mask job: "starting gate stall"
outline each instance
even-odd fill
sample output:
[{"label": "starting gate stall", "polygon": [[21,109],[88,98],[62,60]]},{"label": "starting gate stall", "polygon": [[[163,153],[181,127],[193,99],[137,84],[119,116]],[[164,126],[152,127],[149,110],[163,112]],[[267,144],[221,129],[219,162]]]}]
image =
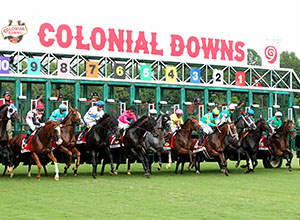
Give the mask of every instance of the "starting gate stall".
[{"label": "starting gate stall", "polygon": [[115,100],[113,99],[107,99],[106,102],[106,108],[105,112],[111,115],[112,115],[118,119],[121,114],[126,110],[126,103],[120,102],[115,102]]},{"label": "starting gate stall", "polygon": [[[49,117],[53,111],[59,108],[59,105],[62,104],[67,105],[65,106],[69,107],[69,101],[67,100],[63,100],[59,101],[58,102],[57,97],[49,97],[49,105],[50,113]],[[67,114],[68,112],[68,107],[67,109]],[[47,120],[49,118],[48,116]]]},{"label": "starting gate stall", "polygon": [[155,107],[153,103],[142,103],[142,101],[140,100],[134,100],[133,103],[136,107],[137,110],[136,113],[137,118],[139,118],[143,116],[144,115],[149,115],[150,108],[151,109],[155,108]]},{"label": "starting gate stall", "polygon": [[193,105],[193,103],[191,102],[184,102],[183,107],[183,111],[184,113],[183,118],[184,122],[188,117],[193,117],[200,121],[202,116],[204,115],[204,106],[202,105]]},{"label": "starting gate stall", "polygon": [[159,108],[161,112],[166,113],[170,115],[174,114],[177,108],[178,110],[180,107],[180,105],[178,104],[170,104],[166,101],[160,101],[159,104]]}]

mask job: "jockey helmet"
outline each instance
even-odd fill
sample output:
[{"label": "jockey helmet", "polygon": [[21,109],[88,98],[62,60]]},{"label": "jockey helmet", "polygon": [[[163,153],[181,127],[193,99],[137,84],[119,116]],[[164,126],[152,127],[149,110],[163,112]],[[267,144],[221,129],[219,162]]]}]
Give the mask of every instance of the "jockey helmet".
[{"label": "jockey helmet", "polygon": [[175,112],[175,114],[179,115],[183,115],[183,111],[181,109],[177,109]]},{"label": "jockey helmet", "polygon": [[278,117],[282,117],[282,113],[278,111],[278,112],[275,113],[275,116]]},{"label": "jockey helmet", "polygon": [[195,97],[194,100],[194,102],[200,102],[202,100],[198,97]]},{"label": "jockey helmet", "polygon": [[255,114],[254,110],[250,109],[249,109],[247,113],[249,115],[255,115]]},{"label": "jockey helmet", "polygon": [[98,93],[96,92],[92,92],[91,95],[93,98],[94,96],[98,97]]},{"label": "jockey helmet", "polygon": [[219,110],[216,108],[212,111],[213,115],[219,115]]},{"label": "jockey helmet", "polygon": [[100,102],[99,100],[96,104],[96,106],[100,106],[101,107],[105,105],[105,103],[104,102],[100,100]]},{"label": "jockey helmet", "polygon": [[9,90],[5,90],[3,93],[3,96],[7,95],[11,95],[11,92]]},{"label": "jockey helmet", "polygon": [[133,105],[132,104],[129,108],[129,110],[136,111],[136,107]]},{"label": "jockey helmet", "polygon": [[37,103],[36,109],[39,110],[44,110],[45,108],[45,106],[43,104],[39,103],[38,105]]},{"label": "jockey helmet", "polygon": [[157,114],[157,110],[155,109],[150,109],[149,113],[152,115],[153,114],[154,115],[155,114],[156,115]]},{"label": "jockey helmet", "polygon": [[67,106],[64,104],[60,104],[59,107],[60,110],[65,110],[66,111],[67,110]]},{"label": "jockey helmet", "polygon": [[62,93],[59,93],[58,98],[63,98],[64,97]]},{"label": "jockey helmet", "polygon": [[230,104],[228,107],[228,109],[233,110],[235,110],[235,105],[234,104]]}]

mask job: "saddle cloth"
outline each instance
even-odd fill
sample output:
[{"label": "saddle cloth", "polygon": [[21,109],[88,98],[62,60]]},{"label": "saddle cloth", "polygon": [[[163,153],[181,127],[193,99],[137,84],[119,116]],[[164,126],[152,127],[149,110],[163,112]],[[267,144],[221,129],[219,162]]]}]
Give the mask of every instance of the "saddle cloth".
[{"label": "saddle cloth", "polygon": [[30,151],[31,149],[30,148],[31,142],[34,136],[35,132],[32,134],[30,135],[32,136],[30,136],[27,144],[25,144],[25,138],[26,136],[23,137],[21,141],[21,153],[31,152]]},{"label": "saddle cloth", "polygon": [[266,145],[267,139],[265,136],[262,136],[259,142],[259,150],[270,150],[270,146],[268,146]]}]

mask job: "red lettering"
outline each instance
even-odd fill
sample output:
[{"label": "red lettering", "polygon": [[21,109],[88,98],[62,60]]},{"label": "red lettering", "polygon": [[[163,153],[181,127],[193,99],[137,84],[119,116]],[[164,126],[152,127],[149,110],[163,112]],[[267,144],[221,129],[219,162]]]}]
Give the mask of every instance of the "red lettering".
[{"label": "red lettering", "polygon": [[126,52],[132,53],[132,42],[133,44],[132,35],[132,31],[131,30],[127,30],[126,32],[127,34],[126,45],[127,43],[127,48]]},{"label": "red lettering", "polygon": [[245,58],[245,54],[244,50],[241,49],[243,48],[245,44],[243,42],[239,41],[235,44],[235,50],[237,54],[238,55],[235,55],[234,59],[239,62],[243,61]]},{"label": "red lettering", "polygon": [[[92,30],[91,36],[90,38],[92,47],[96,50],[102,50],[104,48],[106,40],[105,33],[103,29],[99,27],[97,27]],[[99,44],[97,44],[97,39],[100,39]],[[100,35],[100,38],[97,38],[98,35]]]},{"label": "red lettering", "polygon": [[[58,45],[63,48],[67,48],[71,45],[73,37],[72,34],[71,28],[67,25],[63,24],[58,27],[56,37]],[[66,41],[64,42],[62,38],[63,38],[62,33],[64,30],[66,33]]]},{"label": "red lettering", "polygon": [[[184,50],[184,43],[183,38],[179,35],[171,35],[171,45],[170,43],[171,49],[171,56],[181,56]],[[178,46],[178,50],[177,48]]]},{"label": "red lettering", "polygon": [[208,45],[206,45],[206,38],[201,38],[202,42],[202,46],[204,53],[204,57],[205,59],[209,59],[209,55],[211,51],[212,57],[212,59],[216,59],[217,57],[217,53],[219,50],[218,46],[219,44],[219,39],[215,39],[215,45],[213,45],[213,40],[212,38],[208,38]]},{"label": "red lettering", "polygon": [[147,45],[148,43],[145,38],[144,33],[145,32],[141,31],[139,33],[138,39],[136,41],[136,45],[134,51],[134,53],[139,53],[140,50],[143,50],[144,52],[144,54],[149,54],[149,51]]},{"label": "red lettering", "polygon": [[109,29],[109,36],[108,40],[109,44],[109,49],[107,50],[112,51],[114,51],[114,43],[117,46],[118,50],[118,52],[124,52],[123,46],[124,44],[124,38],[123,33],[124,35],[124,30],[120,30],[120,28],[118,31],[119,35],[119,39],[117,36],[114,29]]},{"label": "red lettering", "polygon": [[154,55],[159,55],[163,56],[163,49],[157,50],[157,48],[156,48],[158,44],[156,38],[157,33],[155,33],[151,32],[151,35],[152,39],[150,43],[151,47],[151,54]]},{"label": "red lettering", "polygon": [[229,41],[231,40],[227,41],[229,42],[229,47],[227,46],[226,41],[227,40],[221,40],[221,60],[225,60],[225,53],[227,56],[229,61],[233,61],[233,41]]},{"label": "red lettering", "polygon": [[[187,44],[187,51],[190,57],[194,58],[198,56],[200,48],[199,42],[197,38],[193,36],[189,38]],[[192,45],[194,42],[194,51],[192,51]]]},{"label": "red lettering", "polygon": [[55,40],[51,38],[50,38],[47,40],[45,40],[46,35],[45,32],[46,28],[49,32],[53,32],[55,31],[52,25],[48,23],[45,23],[41,25],[39,31],[38,35],[39,37],[40,42],[43,46],[48,47],[52,46]]},{"label": "red lettering", "polygon": [[90,50],[90,44],[83,44],[82,41],[84,39],[82,35],[82,26],[76,26],[77,30],[77,36],[76,34],[75,38],[77,41],[77,43],[76,48],[79,49],[86,50]]}]

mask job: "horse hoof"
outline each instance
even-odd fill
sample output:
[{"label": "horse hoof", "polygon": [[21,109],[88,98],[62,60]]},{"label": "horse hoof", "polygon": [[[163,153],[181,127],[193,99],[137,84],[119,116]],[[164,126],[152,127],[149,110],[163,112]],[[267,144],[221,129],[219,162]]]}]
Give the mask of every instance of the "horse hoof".
[{"label": "horse hoof", "polygon": [[40,178],[38,178],[39,183],[40,182]]},{"label": "horse hoof", "polygon": [[247,165],[242,165],[239,167],[243,168],[247,168]]},{"label": "horse hoof", "polygon": [[3,175],[0,177],[4,178],[7,176]]},{"label": "horse hoof", "polygon": [[229,176],[229,175],[228,171],[225,171],[225,175],[228,176]]},{"label": "horse hoof", "polygon": [[13,178],[14,174],[13,172],[11,173],[10,174],[10,178]]},{"label": "horse hoof", "polygon": [[200,174],[200,170],[199,172],[197,169],[196,174]]},{"label": "horse hoof", "polygon": [[59,176],[55,176],[54,178],[57,182],[59,180]]},{"label": "horse hoof", "polygon": [[114,172],[110,172],[110,176],[113,176]]},{"label": "horse hoof", "polygon": [[67,176],[67,173],[64,173],[64,176]]},{"label": "horse hoof", "polygon": [[77,176],[77,173],[74,173],[74,176]]},{"label": "horse hoof", "polygon": [[169,169],[170,167],[170,165],[168,163],[166,166],[166,169]]},{"label": "horse hoof", "polygon": [[149,179],[150,177],[150,173],[145,173],[146,178]]},{"label": "horse hoof", "polygon": [[236,162],[235,167],[238,168],[239,166],[238,162],[237,164]]},{"label": "horse hoof", "polygon": [[10,174],[13,172],[13,167],[8,167],[8,169],[7,169]]},{"label": "horse hoof", "polygon": [[131,171],[129,171],[128,170],[127,175],[131,175]]},{"label": "horse hoof", "polygon": [[97,176],[93,175],[93,178],[96,179],[96,177]]},{"label": "horse hoof", "polygon": [[118,171],[115,171],[114,174],[117,175],[118,175]]},{"label": "horse hoof", "polygon": [[161,167],[159,166],[158,165],[157,170],[161,170]]},{"label": "horse hoof", "polygon": [[31,178],[31,173],[28,173],[28,177]]},{"label": "horse hoof", "polygon": [[292,170],[292,168],[288,168],[288,171],[291,172]]}]

